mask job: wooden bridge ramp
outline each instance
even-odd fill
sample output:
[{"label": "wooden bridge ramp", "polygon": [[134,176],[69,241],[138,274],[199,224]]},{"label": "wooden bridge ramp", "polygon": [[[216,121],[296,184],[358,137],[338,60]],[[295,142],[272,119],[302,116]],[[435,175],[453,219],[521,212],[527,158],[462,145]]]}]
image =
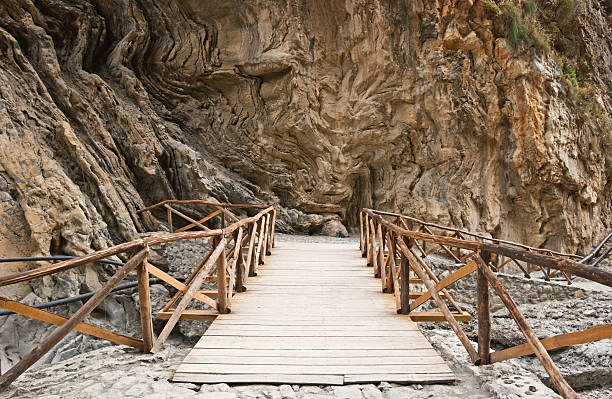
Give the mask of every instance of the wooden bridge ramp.
[{"label": "wooden bridge ramp", "polygon": [[278,244],[273,253],[258,270],[258,276],[249,278],[248,292],[237,294],[232,301],[232,313],[218,316],[176,371],[173,382],[214,383],[326,384],[335,385],[384,381],[410,383],[444,383],[456,381],[454,374],[421,333],[410,317],[396,314],[393,295],[381,293],[380,280],[375,279],[357,249],[347,245],[282,242]]}]

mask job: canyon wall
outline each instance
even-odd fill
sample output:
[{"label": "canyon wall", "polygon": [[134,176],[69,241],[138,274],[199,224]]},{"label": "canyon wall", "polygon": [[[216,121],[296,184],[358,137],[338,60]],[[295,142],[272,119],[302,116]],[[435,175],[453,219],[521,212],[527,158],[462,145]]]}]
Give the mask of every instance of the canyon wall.
[{"label": "canyon wall", "polygon": [[524,243],[559,250],[585,252],[612,227],[612,96],[612,39],[610,2],[594,0],[514,1],[448,0],[291,0],[287,1],[109,0],[1,0],[0,11],[0,256],[48,254],[80,254],[139,237],[137,233],[164,229],[156,215],[134,213],[140,208],[165,199],[206,199],[238,203],[265,203],[280,206],[279,230],[289,232],[343,234],[358,224],[358,210],[365,206],[399,212]]}]

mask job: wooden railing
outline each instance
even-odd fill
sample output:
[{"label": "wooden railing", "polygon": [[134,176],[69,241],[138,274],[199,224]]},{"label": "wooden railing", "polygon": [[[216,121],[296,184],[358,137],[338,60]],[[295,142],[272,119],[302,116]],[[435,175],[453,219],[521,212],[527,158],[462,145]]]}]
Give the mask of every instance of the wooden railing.
[{"label": "wooden railing", "polygon": [[[612,287],[612,273],[579,263],[575,259],[581,257],[495,239],[453,228],[427,223],[417,219],[394,213],[363,209],[360,215],[360,249],[369,266],[373,267],[375,276],[381,278],[383,292],[394,293],[397,312],[410,315],[413,319],[429,321],[442,320],[446,321],[462,343],[475,365],[483,365],[531,354],[535,354],[549,375],[553,384],[564,398],[574,398],[578,397],[554,364],[547,351],[552,349],[605,339],[612,338],[612,324],[607,324],[582,331],[539,339],[514,301],[494,273],[511,261],[518,265],[527,277],[535,270],[541,270],[547,279],[560,273],[571,283],[571,276],[579,276]],[[526,344],[491,352],[490,341],[489,286],[499,296],[526,339]],[[475,349],[458,322],[471,319],[445,288],[475,272],[476,278],[478,333],[478,345]],[[427,257],[436,252],[446,255],[458,262],[457,270],[441,280],[435,275],[435,266],[427,263]],[[432,298],[440,310],[438,318],[430,312],[423,316],[414,310]],[[413,294],[409,287],[414,283],[426,286],[426,291]],[[436,229],[441,232],[434,235]]]},{"label": "wooden railing", "polygon": [[[166,201],[141,211],[148,211],[158,207],[163,207],[192,223],[174,232],[169,220],[169,234],[159,234],[121,244],[83,256],[27,271],[0,277],[0,287],[58,273],[124,253],[130,257],[102,287],[80,308],[69,319],[64,317],[14,301],[0,297],[0,308],[35,319],[58,325],[54,331],[10,369],[0,376],[0,389],[4,389],[73,330],[85,333],[120,344],[128,345],[146,352],[154,352],[160,349],[179,319],[214,318],[218,313],[230,313],[233,293],[246,290],[248,276],[256,275],[258,265],[262,264],[274,245],[275,211],[273,207],[246,205],[218,204],[205,201]],[[134,271],[137,275],[142,339],[136,339],[82,322],[124,278]],[[148,262],[149,246],[178,241],[187,239],[211,239],[211,249],[197,265],[191,275],[183,283]],[[177,289],[177,293],[157,316],[168,320],[157,338],[153,335],[149,285],[149,274],[158,278]],[[199,203],[223,210],[196,221],[170,207],[175,203]],[[218,215],[232,219],[234,223],[220,229],[212,229],[202,224]],[[241,219],[233,215],[227,208],[252,208],[261,209],[255,216]],[[202,282],[213,276],[217,283],[217,292],[201,291]],[[188,306],[193,299],[205,304],[213,310],[188,310]],[[202,229],[198,231],[186,231],[195,227]]]}]

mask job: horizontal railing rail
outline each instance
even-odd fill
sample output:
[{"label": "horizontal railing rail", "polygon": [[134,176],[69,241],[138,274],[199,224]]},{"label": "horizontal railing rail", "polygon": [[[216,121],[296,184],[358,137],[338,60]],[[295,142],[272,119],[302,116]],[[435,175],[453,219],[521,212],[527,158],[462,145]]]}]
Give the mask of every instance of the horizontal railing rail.
[{"label": "horizontal railing rail", "polygon": [[588,264],[592,266],[596,266],[605,258],[609,255],[612,250],[612,245],[605,249],[602,253],[594,262],[590,262],[592,258],[594,258],[599,252],[608,242],[612,242],[612,231],[598,244],[592,252],[583,258],[579,260],[579,264],[580,263]]},{"label": "horizontal railing rail", "polygon": [[[243,204],[234,205],[201,201],[171,201],[163,202],[139,211],[144,212],[161,206],[189,221],[190,217],[172,209],[171,205],[178,203],[198,203],[214,207],[218,210],[203,219],[210,220],[215,216],[223,218],[221,228],[212,229],[199,222],[180,232],[173,232],[171,218],[168,222],[168,233],[162,233],[120,244],[79,257],[63,257],[11,258],[5,261],[60,261],[56,263],[0,277],[0,287],[28,281],[37,278],[62,272],[90,263],[99,262],[115,265],[119,267],[106,283],[96,292],[84,295],[80,300],[88,299],[69,319],[33,306],[29,306],[0,296],[0,309],[57,325],[54,331],[0,377],[0,389],[4,389],[73,330],[85,333],[120,344],[129,345],[145,352],[154,352],[159,350],[179,320],[192,318],[183,316],[193,298],[212,310],[199,311],[200,315],[211,317],[231,311],[231,302],[234,292],[246,291],[248,276],[256,276],[258,264],[262,264],[274,245],[274,228],[276,213],[273,207]],[[84,322],[85,318],[112,292],[128,286],[118,284],[135,270],[137,283],[127,283],[132,288],[138,287],[140,319],[142,339],[138,339],[113,332]],[[188,239],[211,239],[211,247],[187,279],[177,279],[147,261],[150,246]],[[153,281],[149,275],[178,290],[170,301],[157,316],[168,320],[157,338],[153,334],[149,284]],[[250,207],[260,211],[255,216],[239,219],[227,209]],[[212,278],[217,284],[216,292],[201,291],[202,282]],[[123,263],[106,259],[118,255],[125,255],[127,261]],[[234,223],[224,226],[226,218]],[[193,228],[200,228],[200,231],[185,231]]]},{"label": "horizontal railing rail", "polygon": [[[430,223],[395,213],[363,209],[360,214],[360,249],[369,266],[373,267],[374,275],[381,279],[382,291],[394,294],[397,313],[409,314],[415,321],[446,321],[457,336],[475,365],[488,364],[534,353],[549,375],[554,386],[564,398],[577,398],[576,393],[562,376],[550,357],[547,350],[605,339],[612,338],[612,324],[607,324],[582,331],[539,339],[508,292],[494,273],[510,262],[514,262],[528,278],[531,272],[539,268],[547,279],[560,272],[571,282],[571,276],[578,276],[612,287],[612,273],[577,262],[576,256],[485,237],[481,235]],[[489,297],[490,287],[502,301],[526,339],[526,344],[491,352]],[[474,347],[459,323],[472,319],[446,289],[456,282],[476,273],[475,289],[477,297],[478,347]],[[433,253],[440,253],[455,260],[457,269],[440,280],[435,272],[437,267],[427,260]],[[440,310],[439,317],[431,312],[414,312],[417,308],[432,299]],[[412,292],[411,285],[425,286],[425,291]],[[432,229],[438,229],[454,235],[433,234]],[[409,222],[417,226],[411,229]]]}]

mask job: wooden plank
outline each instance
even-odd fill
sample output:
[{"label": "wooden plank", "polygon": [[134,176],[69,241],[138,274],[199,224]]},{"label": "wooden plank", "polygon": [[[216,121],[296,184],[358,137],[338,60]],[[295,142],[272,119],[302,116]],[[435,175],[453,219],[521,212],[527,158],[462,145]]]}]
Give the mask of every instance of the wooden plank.
[{"label": "wooden plank", "polygon": [[246,349],[255,347],[263,349],[377,349],[394,349],[398,350],[416,348],[425,349],[430,347],[429,342],[422,336],[409,339],[385,337],[383,340],[364,340],[357,337],[352,338],[342,337],[239,337],[217,336],[204,336],[195,346],[195,348],[244,348]]},{"label": "wooden plank", "polygon": [[[219,316],[219,312],[209,310],[191,309],[185,309],[180,316],[180,320],[187,320],[210,321],[215,320]],[[157,314],[158,319],[167,320],[171,318],[174,313],[175,309],[171,309],[167,311],[159,311]]]},{"label": "wooden plank", "polygon": [[[541,344],[548,350],[551,350],[563,347],[570,346],[612,338],[612,324],[606,324],[577,332],[562,334],[546,338],[540,339]],[[502,361],[522,356],[529,355],[534,353],[532,346],[528,343],[501,350],[491,353],[491,363]]]},{"label": "wooden plank", "polygon": [[271,356],[255,357],[236,356],[232,357],[190,354],[184,359],[183,363],[196,364],[232,364],[255,365],[289,365],[296,366],[300,365],[319,366],[369,366],[375,363],[379,365],[437,365],[444,364],[441,358],[437,355],[424,357],[422,356],[411,356],[381,357],[374,359],[371,357],[280,357]]},{"label": "wooden plank", "polygon": [[[331,319],[325,320],[321,319],[299,320],[278,320],[278,318],[271,320],[261,320],[257,318],[245,319],[221,320],[217,318],[214,326],[258,326],[263,327],[268,326],[285,327],[301,327],[306,328],[310,326],[320,329],[323,326],[333,329],[339,327],[355,328],[359,327],[366,328],[372,328],[372,323],[370,320],[361,318],[336,320]],[[405,323],[400,324],[384,321],[377,320],[377,328],[382,328],[401,331],[408,330],[415,330],[419,329],[410,325],[406,326]]]},{"label": "wooden plank", "polygon": [[252,374],[256,373],[265,374],[300,374],[304,375],[365,374],[383,374],[404,373],[425,374],[430,373],[451,372],[446,363],[436,364],[424,364],[384,365],[372,364],[364,366],[358,365],[325,366],[317,365],[285,365],[273,364],[269,365],[233,364],[201,364],[183,363],[177,369],[176,373],[195,373],[199,374],[204,373],[227,374]]},{"label": "wooden plank", "polygon": [[[0,297],[0,308],[38,320],[59,326],[63,325],[68,319],[64,317],[14,301]],[[114,332],[82,322],[77,324],[74,330],[116,343],[136,348],[140,350],[144,350],[143,341]]]},{"label": "wooden plank", "polygon": [[430,347],[428,348],[415,348],[408,350],[395,350],[391,349],[379,350],[368,349],[364,350],[354,349],[266,349],[218,348],[193,348],[189,355],[232,357],[250,357],[261,358],[266,356],[280,358],[345,358],[356,357],[379,358],[404,357],[427,357],[438,356],[434,349]]},{"label": "wooden plank", "polygon": [[352,331],[348,330],[336,331],[325,329],[318,331],[303,332],[297,331],[285,331],[275,328],[270,328],[266,331],[244,331],[244,329],[225,328],[220,330],[206,330],[205,337],[216,336],[255,337],[301,337],[305,338],[316,337],[345,337],[349,338],[362,337],[388,337],[417,338],[423,334],[417,330],[374,331]]},{"label": "wooden plank", "polygon": [[[206,334],[212,331],[224,331],[232,329],[236,325],[241,325],[238,331],[245,332],[252,332],[271,331],[272,327],[276,331],[283,331],[302,332],[306,334],[310,332],[321,332],[320,326],[311,326],[306,323],[298,325],[284,324],[284,321],[278,321],[278,323],[271,325],[265,325],[257,324],[253,325],[229,324],[224,324],[221,319],[214,323],[206,330]],[[373,329],[371,325],[364,323],[361,325],[347,325],[340,323],[328,325],[324,332],[334,331],[355,332],[362,332],[381,333],[383,328],[388,331],[420,331],[415,323],[403,323],[386,323]]]},{"label": "wooden plank", "polygon": [[[447,321],[443,313],[441,312],[411,312],[408,315],[413,321],[418,322],[443,322]],[[456,321],[465,322],[471,321],[471,316],[468,312],[458,313],[451,312]]]},{"label": "wooden plank", "polygon": [[398,374],[369,374],[347,375],[344,376],[344,384],[351,384],[376,383],[382,381],[394,383],[415,384],[453,383],[458,380],[452,372],[447,373],[423,374],[408,374],[404,373]]},{"label": "wooden plank", "polygon": [[178,382],[186,382],[207,384],[210,383],[234,383],[245,384],[249,383],[272,384],[288,384],[311,385],[342,385],[344,381],[343,376],[337,375],[300,375],[280,374],[276,375],[272,374],[202,374],[180,373],[176,372],[171,381]]}]

